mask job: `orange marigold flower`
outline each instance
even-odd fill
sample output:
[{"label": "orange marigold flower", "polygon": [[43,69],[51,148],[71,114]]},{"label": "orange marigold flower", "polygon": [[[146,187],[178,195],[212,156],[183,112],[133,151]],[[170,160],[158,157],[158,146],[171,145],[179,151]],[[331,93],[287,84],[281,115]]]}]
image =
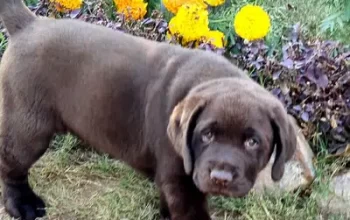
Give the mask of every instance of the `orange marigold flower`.
[{"label": "orange marigold flower", "polygon": [[204,7],[207,7],[203,0],[162,0],[163,4],[167,10],[174,14],[176,14],[181,6],[185,4],[198,4]]},{"label": "orange marigold flower", "polygon": [[82,6],[83,0],[50,0],[50,2],[54,3],[57,10],[59,11],[70,10],[74,10],[78,9]]},{"label": "orange marigold flower", "polygon": [[134,20],[138,20],[143,18],[147,12],[147,7],[148,3],[143,2],[143,0],[114,0],[115,3],[117,7],[117,12],[120,13],[124,14],[127,20],[133,19]]}]

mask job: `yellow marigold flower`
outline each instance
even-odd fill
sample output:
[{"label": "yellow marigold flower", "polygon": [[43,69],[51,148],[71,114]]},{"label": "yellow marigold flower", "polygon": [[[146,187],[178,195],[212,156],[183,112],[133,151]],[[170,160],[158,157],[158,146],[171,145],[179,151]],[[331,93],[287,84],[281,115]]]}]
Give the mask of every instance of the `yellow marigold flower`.
[{"label": "yellow marigold flower", "polygon": [[56,8],[58,11],[71,10],[75,10],[80,8],[83,2],[83,0],[50,0],[50,2],[55,3]]},{"label": "yellow marigold flower", "polygon": [[149,4],[142,1],[144,0],[114,0],[115,3],[117,7],[117,12],[120,13],[124,14],[127,20],[131,19],[136,20],[142,19],[145,15],[147,12],[147,4]]},{"label": "yellow marigold flower", "polygon": [[209,30],[208,24],[209,25],[208,11],[200,5],[196,4],[186,4],[181,6],[176,15],[170,20],[169,24],[169,28],[170,34],[174,36],[179,35],[182,39],[182,43],[185,44],[192,41],[198,40],[205,35]]},{"label": "yellow marigold flower", "polygon": [[224,42],[225,37],[224,33],[223,33],[219,31],[215,30],[216,31],[211,31],[207,32],[207,33],[204,37],[204,42],[207,42],[213,45],[218,48],[223,48],[225,45],[225,40]]},{"label": "yellow marigold flower", "polygon": [[223,5],[222,4],[226,1],[224,0],[204,0],[208,5],[216,7],[215,6]]},{"label": "yellow marigold flower", "polygon": [[251,41],[263,38],[268,34],[271,25],[269,16],[262,7],[248,4],[240,9],[240,11],[236,14],[234,22],[234,27],[237,34],[244,39]]},{"label": "yellow marigold flower", "polygon": [[204,7],[207,7],[203,0],[162,0],[163,2],[163,4],[167,10],[174,14],[177,14],[178,11],[181,6],[185,4],[196,4],[200,5]]}]

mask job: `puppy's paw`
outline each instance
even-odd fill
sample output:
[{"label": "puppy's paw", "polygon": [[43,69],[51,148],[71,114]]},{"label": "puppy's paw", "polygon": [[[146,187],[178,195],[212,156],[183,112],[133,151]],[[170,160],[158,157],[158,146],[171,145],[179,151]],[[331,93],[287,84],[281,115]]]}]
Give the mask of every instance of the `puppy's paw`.
[{"label": "puppy's paw", "polygon": [[46,214],[44,201],[38,196],[34,193],[28,185],[26,186],[23,185],[19,186],[11,185],[13,186],[5,185],[4,194],[3,200],[6,212],[12,217],[17,219],[24,220],[34,220],[39,217],[44,217]]}]

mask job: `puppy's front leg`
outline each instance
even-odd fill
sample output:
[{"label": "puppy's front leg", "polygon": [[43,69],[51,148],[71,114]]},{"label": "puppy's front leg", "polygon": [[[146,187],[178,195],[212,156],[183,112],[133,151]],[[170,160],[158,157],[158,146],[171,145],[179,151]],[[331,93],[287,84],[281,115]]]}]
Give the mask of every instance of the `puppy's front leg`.
[{"label": "puppy's front leg", "polygon": [[[187,176],[182,176],[170,177],[168,176],[165,181],[160,184],[161,195],[161,214],[168,213],[170,216],[161,216],[164,218],[169,218],[172,220],[211,220],[208,212],[206,196],[197,189],[193,182],[191,178]],[[166,205],[168,207],[168,211],[166,213],[164,209]]]}]

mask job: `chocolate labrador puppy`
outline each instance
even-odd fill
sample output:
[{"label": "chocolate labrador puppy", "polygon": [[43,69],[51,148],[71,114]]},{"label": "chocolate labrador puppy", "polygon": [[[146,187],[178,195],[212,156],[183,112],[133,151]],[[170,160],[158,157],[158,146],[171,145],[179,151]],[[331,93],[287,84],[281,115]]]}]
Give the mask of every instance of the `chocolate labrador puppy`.
[{"label": "chocolate labrador puppy", "polygon": [[0,16],[10,36],[10,41],[1,61],[0,70],[1,105],[0,132],[0,169],[2,184],[2,197],[6,211],[10,216],[27,220],[31,220],[45,215],[45,203],[28,184],[29,168],[45,153],[53,134],[71,132],[97,149],[123,161],[155,182],[160,192],[160,210],[162,217],[174,220],[210,220],[207,208],[206,195],[218,195],[240,197],[245,196],[253,186],[258,173],[265,167],[275,149],[276,155],[271,177],[276,181],[280,180],[284,172],[284,165],[294,154],[296,142],[296,135],[283,106],[276,98],[223,57],[210,52],[151,41],[80,21],[37,17],[28,10],[21,0],[0,0]]}]

